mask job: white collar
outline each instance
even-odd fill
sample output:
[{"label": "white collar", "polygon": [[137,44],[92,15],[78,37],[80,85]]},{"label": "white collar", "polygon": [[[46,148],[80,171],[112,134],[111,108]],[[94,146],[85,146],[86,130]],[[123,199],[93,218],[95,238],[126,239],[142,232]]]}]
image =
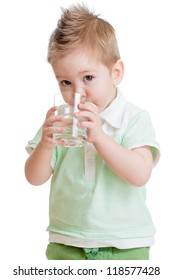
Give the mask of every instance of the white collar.
[{"label": "white collar", "polygon": [[117,88],[117,95],[115,99],[112,102],[105,110],[100,113],[100,117],[108,123],[115,128],[120,128],[121,126],[122,121],[124,113],[126,102],[126,101],[122,94],[121,93],[119,88]]}]

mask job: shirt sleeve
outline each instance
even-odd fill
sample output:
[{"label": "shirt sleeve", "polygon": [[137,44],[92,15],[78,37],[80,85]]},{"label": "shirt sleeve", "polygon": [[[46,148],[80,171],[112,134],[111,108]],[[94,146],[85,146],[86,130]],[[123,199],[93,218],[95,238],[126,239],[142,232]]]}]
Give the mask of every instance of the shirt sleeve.
[{"label": "shirt sleeve", "polygon": [[[37,132],[33,139],[29,141],[26,147],[25,147],[27,152],[29,153],[27,154],[31,154],[37,145],[40,141],[42,136],[42,126]],[[57,149],[55,148],[53,152],[51,163],[51,166],[53,169],[54,170],[55,165],[57,157]]]},{"label": "shirt sleeve", "polygon": [[138,148],[144,146],[149,146],[152,148],[153,160],[155,166],[160,157],[160,150],[158,142],[156,140],[155,132],[149,116],[148,112],[144,111],[141,111],[133,117],[126,129],[123,136],[122,145],[130,150],[136,148]]}]

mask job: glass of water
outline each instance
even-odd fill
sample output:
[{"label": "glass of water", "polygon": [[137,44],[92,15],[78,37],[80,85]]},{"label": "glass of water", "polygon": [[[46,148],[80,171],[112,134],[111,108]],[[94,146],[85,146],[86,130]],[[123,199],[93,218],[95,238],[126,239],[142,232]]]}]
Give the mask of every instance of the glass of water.
[{"label": "glass of water", "polygon": [[78,122],[86,119],[82,118],[75,118],[74,113],[79,111],[78,104],[86,102],[86,98],[79,93],[75,94],[74,106],[70,106],[70,105],[64,102],[62,98],[60,98],[60,94],[55,95],[54,101],[54,105],[58,107],[58,111],[57,109],[56,116],[62,117],[62,120],[55,123],[54,122],[54,126],[56,126],[64,128],[64,132],[54,133],[53,138],[57,140],[61,140],[59,145],[66,147],[80,147],[84,146],[86,142],[87,132],[86,128],[79,128],[78,126]]}]

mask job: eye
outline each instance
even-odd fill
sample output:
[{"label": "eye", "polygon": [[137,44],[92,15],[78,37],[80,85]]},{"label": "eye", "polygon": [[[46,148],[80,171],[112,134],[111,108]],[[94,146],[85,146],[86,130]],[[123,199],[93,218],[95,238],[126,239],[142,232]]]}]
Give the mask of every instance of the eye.
[{"label": "eye", "polygon": [[95,78],[91,75],[88,75],[84,77],[84,81],[91,81]]},{"label": "eye", "polygon": [[61,85],[66,86],[70,85],[72,83],[67,80],[62,80],[60,83]]}]

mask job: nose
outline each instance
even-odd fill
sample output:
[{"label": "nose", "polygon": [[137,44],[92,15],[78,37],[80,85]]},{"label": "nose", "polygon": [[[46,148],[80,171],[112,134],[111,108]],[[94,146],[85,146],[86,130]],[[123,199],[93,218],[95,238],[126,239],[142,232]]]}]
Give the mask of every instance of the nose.
[{"label": "nose", "polygon": [[79,78],[78,80],[76,80],[73,84],[73,89],[74,93],[79,93],[83,95],[85,94],[85,89],[83,83]]},{"label": "nose", "polygon": [[75,87],[75,92],[73,93],[80,93],[82,95],[86,95],[84,88],[83,89],[80,85],[80,87]]}]

